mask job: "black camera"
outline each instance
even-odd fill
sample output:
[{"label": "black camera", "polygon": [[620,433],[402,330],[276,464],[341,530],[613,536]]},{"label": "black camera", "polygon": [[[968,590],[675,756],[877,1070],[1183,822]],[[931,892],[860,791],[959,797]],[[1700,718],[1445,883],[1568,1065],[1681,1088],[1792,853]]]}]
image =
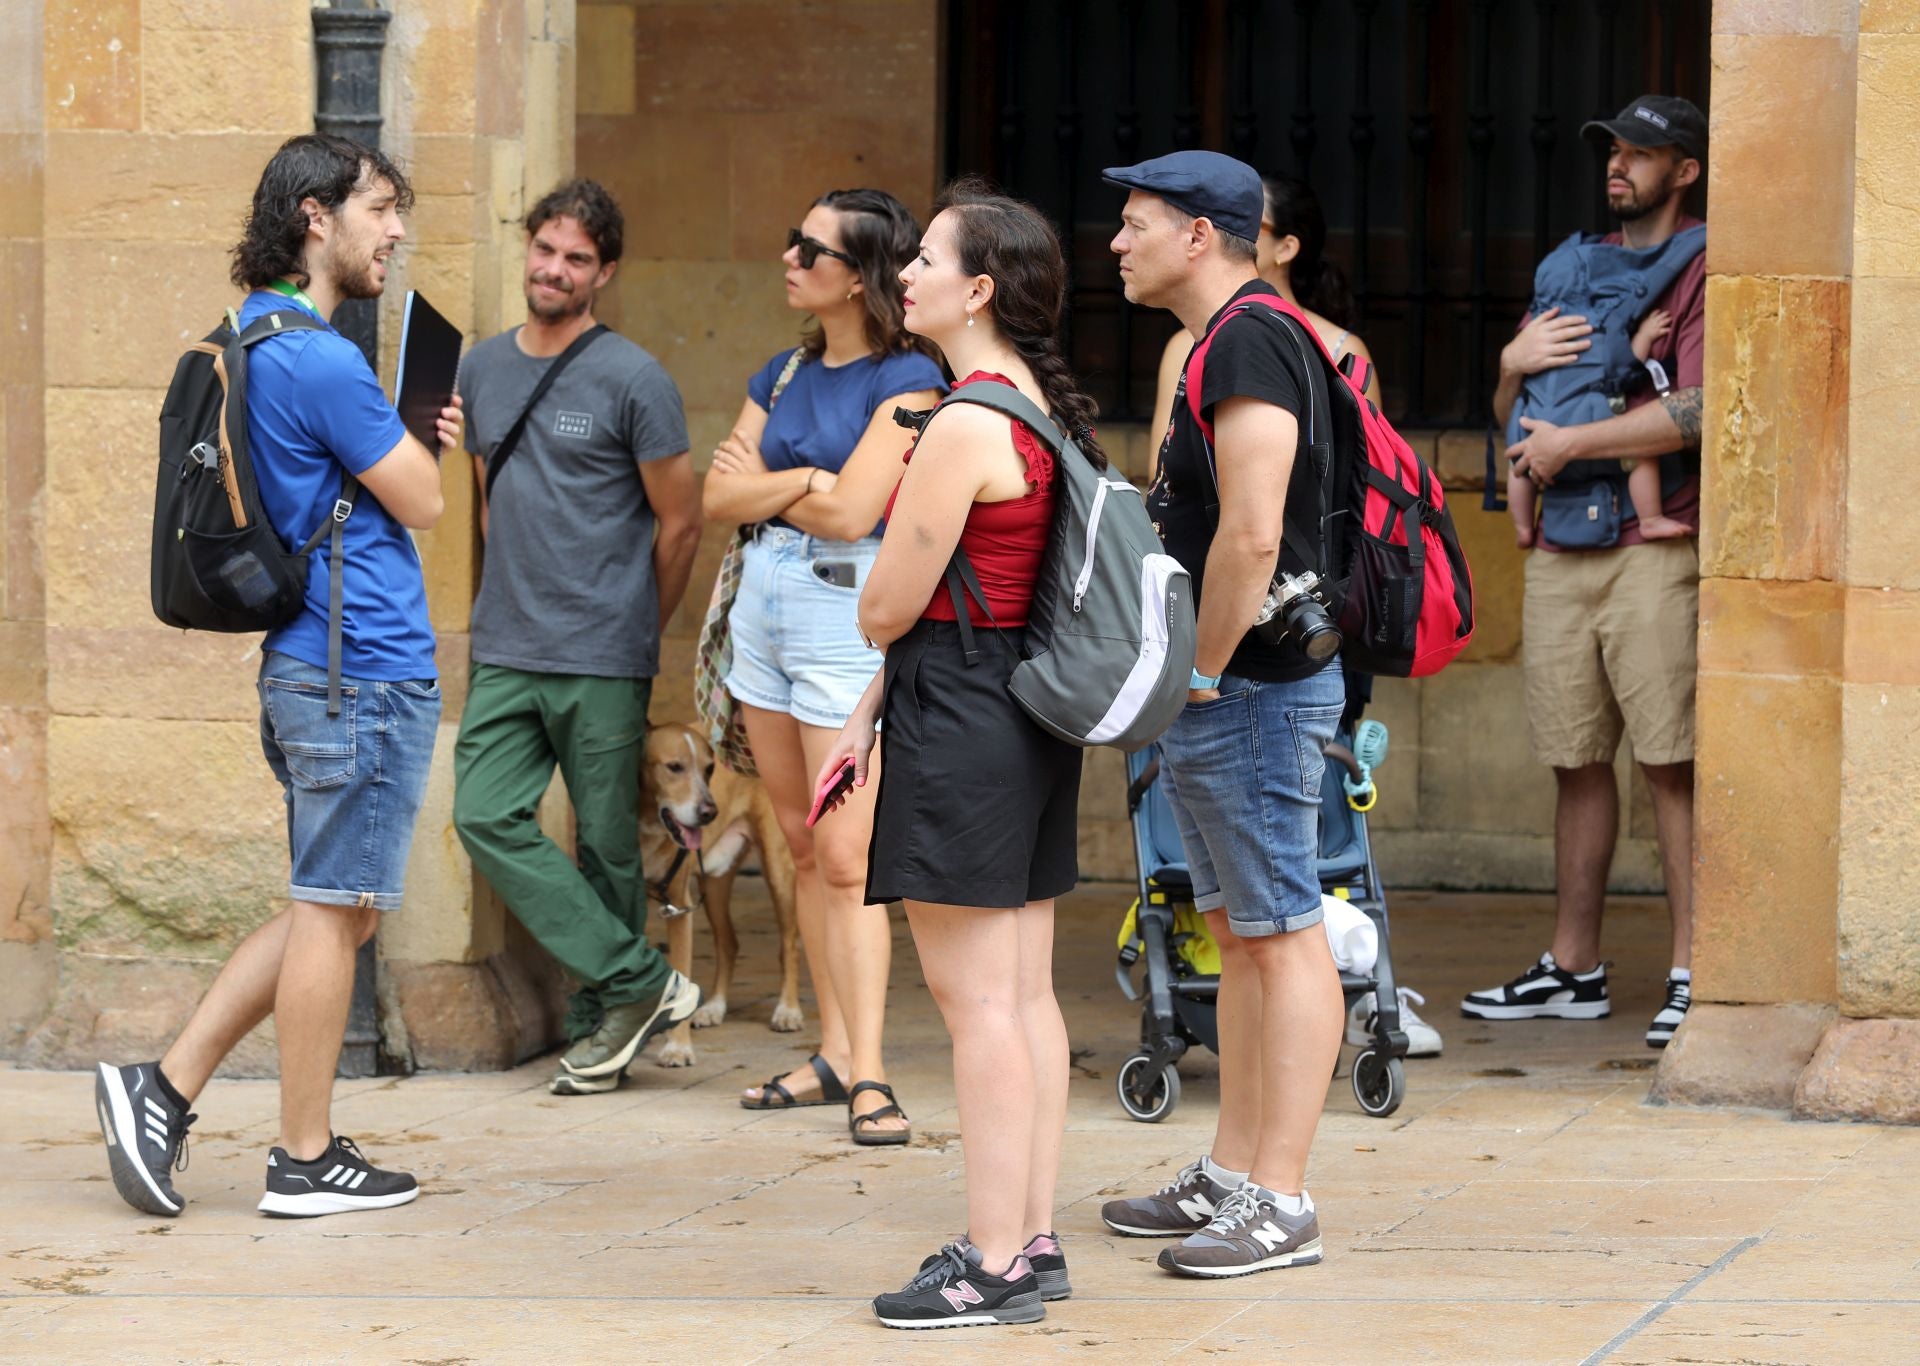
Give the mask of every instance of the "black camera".
[{"label": "black camera", "polygon": [[1257,637],[1271,645],[1292,638],[1311,661],[1320,662],[1330,659],[1340,648],[1343,637],[1328,615],[1328,601],[1322,581],[1316,573],[1310,571],[1297,576],[1282,574],[1270,584],[1268,594],[1254,620],[1252,630]]}]

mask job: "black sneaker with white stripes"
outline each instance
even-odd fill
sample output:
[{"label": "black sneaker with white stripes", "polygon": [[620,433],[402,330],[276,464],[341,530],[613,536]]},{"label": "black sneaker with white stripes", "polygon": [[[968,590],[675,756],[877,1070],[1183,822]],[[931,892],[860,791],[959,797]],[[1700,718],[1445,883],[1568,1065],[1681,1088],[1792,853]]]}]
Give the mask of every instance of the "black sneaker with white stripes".
[{"label": "black sneaker with white stripes", "polygon": [[186,1168],[188,1127],[198,1118],[174,1100],[160,1080],[158,1062],[122,1067],[100,1062],[96,1074],[96,1109],[108,1154],[112,1179],[117,1192],[133,1207],[149,1215],[175,1217],[185,1205],[170,1181],[171,1170]]},{"label": "black sneaker with white stripes", "polygon": [[280,1217],[312,1217],[361,1210],[386,1208],[412,1202],[419,1194],[418,1184],[410,1174],[385,1171],[372,1166],[350,1138],[336,1136],[321,1157],[309,1162],[293,1160],[283,1148],[275,1147],[269,1152],[266,1191],[257,1208],[267,1214]]},{"label": "black sneaker with white stripes", "polygon": [[1536,964],[1503,986],[1471,992],[1461,1001],[1462,1016],[1492,1021],[1554,1018],[1587,1020],[1604,1018],[1611,1013],[1605,962],[1586,973],[1573,973],[1558,966],[1551,953],[1543,953]]},{"label": "black sneaker with white stripes", "polygon": [[1691,994],[1690,978],[1678,979],[1670,975],[1667,984],[1667,994],[1665,1002],[1654,1018],[1646,1033],[1646,1042],[1649,1047],[1660,1049],[1667,1047],[1690,1008]]}]

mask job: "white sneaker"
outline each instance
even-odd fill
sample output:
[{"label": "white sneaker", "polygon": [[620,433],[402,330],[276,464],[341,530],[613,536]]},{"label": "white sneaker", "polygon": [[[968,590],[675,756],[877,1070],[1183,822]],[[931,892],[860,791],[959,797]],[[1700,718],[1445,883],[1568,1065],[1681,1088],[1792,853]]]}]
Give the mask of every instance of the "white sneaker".
[{"label": "white sneaker", "polygon": [[[1426,1003],[1424,996],[1415,991],[1401,986],[1397,991],[1400,1006],[1401,1028],[1407,1034],[1409,1043],[1407,1057],[1439,1056],[1442,1051],[1442,1040],[1438,1031],[1415,1012],[1410,1002]],[[1345,1038],[1350,1045],[1365,1046],[1373,1040],[1375,994],[1370,992],[1356,1000],[1348,1014]]]}]

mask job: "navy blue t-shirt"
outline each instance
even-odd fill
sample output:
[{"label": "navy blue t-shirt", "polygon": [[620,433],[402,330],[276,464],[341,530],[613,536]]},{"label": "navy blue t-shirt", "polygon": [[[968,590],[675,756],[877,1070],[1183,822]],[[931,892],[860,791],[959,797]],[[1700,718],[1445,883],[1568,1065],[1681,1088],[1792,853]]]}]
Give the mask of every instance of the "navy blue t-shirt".
[{"label": "navy blue t-shirt", "polygon": [[[396,447],[406,430],[359,348],[330,327],[323,331],[293,331],[261,341],[249,350],[247,401],[250,450],[262,501],[274,530],[288,547],[296,549],[329,518],[339,491],[342,467],[357,477]],[[362,489],[343,531],[343,674],[386,682],[434,678],[437,674],[421,564],[410,535],[369,492]],[[323,669],[327,663],[329,540],[322,540],[311,556],[304,609],[294,621],[268,634],[264,646]],[[274,291],[255,291],[238,314],[243,327],[268,311],[301,309],[295,301]]]},{"label": "navy blue t-shirt", "polygon": [[[869,425],[877,408],[886,400],[907,393],[929,390],[944,393],[947,387],[939,366],[924,354],[913,352],[866,357],[832,368],[816,358],[802,363],[772,409],[759,447],[768,471],[810,466],[838,474]],[[773,387],[794,350],[777,353],[748,383],[749,395],[763,410],[769,408]]]}]

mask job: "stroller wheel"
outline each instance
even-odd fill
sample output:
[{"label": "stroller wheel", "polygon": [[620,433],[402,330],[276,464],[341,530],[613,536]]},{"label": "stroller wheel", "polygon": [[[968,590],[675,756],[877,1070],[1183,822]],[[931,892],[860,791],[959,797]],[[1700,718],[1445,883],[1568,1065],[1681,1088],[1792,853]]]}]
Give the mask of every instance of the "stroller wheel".
[{"label": "stroller wheel", "polygon": [[1404,1062],[1398,1058],[1382,1058],[1374,1048],[1367,1048],[1354,1059],[1351,1075],[1352,1090],[1361,1109],[1372,1117],[1384,1117],[1393,1113],[1400,1106],[1405,1094]]},{"label": "stroller wheel", "polygon": [[1164,1065],[1156,1076],[1146,1071],[1151,1060],[1146,1053],[1135,1053],[1124,1062],[1116,1079],[1116,1088],[1122,1108],[1132,1119],[1147,1123],[1158,1123],[1174,1110],[1180,1098],[1180,1077],[1173,1062]]}]

